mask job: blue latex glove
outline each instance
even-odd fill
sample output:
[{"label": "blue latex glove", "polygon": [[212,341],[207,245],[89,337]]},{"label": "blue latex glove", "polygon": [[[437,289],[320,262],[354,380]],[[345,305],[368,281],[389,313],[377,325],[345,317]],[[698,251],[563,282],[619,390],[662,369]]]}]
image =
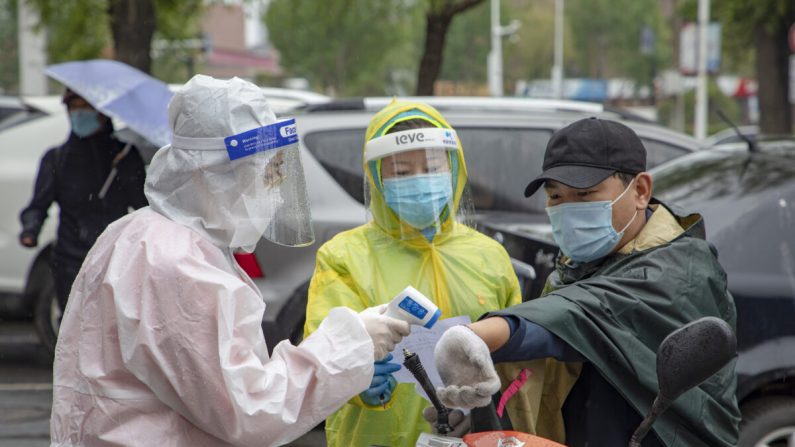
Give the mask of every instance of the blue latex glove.
[{"label": "blue latex glove", "polygon": [[383,405],[391,400],[392,394],[398,382],[391,373],[398,371],[402,365],[388,362],[394,358],[390,353],[386,357],[374,363],[374,376],[371,382],[370,387],[359,395],[364,403],[371,406]]}]

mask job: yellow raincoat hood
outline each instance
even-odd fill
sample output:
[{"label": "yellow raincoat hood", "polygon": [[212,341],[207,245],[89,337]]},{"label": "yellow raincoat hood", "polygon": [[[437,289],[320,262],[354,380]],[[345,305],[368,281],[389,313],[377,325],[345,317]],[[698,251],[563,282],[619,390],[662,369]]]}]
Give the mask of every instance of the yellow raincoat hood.
[{"label": "yellow raincoat hood", "polygon": [[[408,236],[410,241],[422,244],[424,237],[418,230],[400,220],[397,214],[386,205],[383,194],[383,186],[381,180],[381,160],[367,161],[365,144],[364,168],[370,195],[369,207],[376,224],[393,237]],[[400,122],[415,119],[420,119],[428,122],[434,126],[440,128],[453,129],[436,109],[424,103],[393,100],[389,105],[377,113],[372,119],[366,131],[365,142],[384,135],[394,126]],[[459,139],[457,151],[448,154],[453,182],[453,203],[441,218],[441,228],[436,237],[444,237],[450,230],[460,203],[467,180],[467,173],[462,146]]]}]

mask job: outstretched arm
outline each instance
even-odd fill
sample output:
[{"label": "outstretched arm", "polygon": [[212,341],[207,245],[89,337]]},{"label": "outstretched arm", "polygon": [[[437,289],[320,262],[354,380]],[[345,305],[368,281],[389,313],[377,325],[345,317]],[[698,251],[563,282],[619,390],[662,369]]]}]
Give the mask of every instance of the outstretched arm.
[{"label": "outstretched arm", "polygon": [[470,329],[484,341],[492,354],[492,358],[495,363],[531,360],[543,358],[554,358],[561,361],[574,362],[586,361],[581,354],[561,339],[541,326],[517,316],[498,316],[484,319],[470,325]]},{"label": "outstretched arm", "polygon": [[48,211],[55,198],[55,169],[56,169],[54,157],[56,149],[51,149],[45,154],[40,163],[35,184],[32,198],[28,206],[20,213],[20,219],[22,226],[22,231],[20,235],[20,239],[25,246],[35,246],[42,227],[48,215]]}]

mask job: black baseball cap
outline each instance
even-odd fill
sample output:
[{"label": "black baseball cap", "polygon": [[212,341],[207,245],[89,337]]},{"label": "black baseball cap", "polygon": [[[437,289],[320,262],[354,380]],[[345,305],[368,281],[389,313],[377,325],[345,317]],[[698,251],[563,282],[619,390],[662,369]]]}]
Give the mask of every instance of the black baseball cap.
[{"label": "black baseball cap", "polygon": [[555,132],[550,139],[546,147],[542,173],[528,184],[525,191],[525,197],[531,196],[548,180],[554,180],[574,188],[589,188],[601,182],[617,172],[635,174],[646,171],[646,151],[640,139],[632,129],[618,122],[591,117],[579,120]]}]

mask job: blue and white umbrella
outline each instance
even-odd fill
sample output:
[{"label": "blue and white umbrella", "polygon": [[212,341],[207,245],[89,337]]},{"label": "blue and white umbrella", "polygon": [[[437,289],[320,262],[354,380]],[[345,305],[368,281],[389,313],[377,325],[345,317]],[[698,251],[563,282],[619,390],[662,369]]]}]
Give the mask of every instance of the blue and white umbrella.
[{"label": "blue and white umbrella", "polygon": [[[117,61],[97,59],[93,60],[69,62],[47,66],[45,71],[47,75],[65,85],[83,98],[96,109],[104,114],[122,121],[134,132],[123,130],[117,132],[117,138],[127,143],[121,154],[114,160],[111,170],[99,193],[99,198],[104,198],[118,171],[117,164],[130,150],[132,145],[138,147],[144,159],[150,160],[156,149],[171,143],[171,132],[168,119],[167,106],[173,95],[166,84],[128,65]],[[147,147],[146,142],[152,145]]]},{"label": "blue and white umbrella", "polygon": [[94,60],[67,62],[48,66],[45,71],[47,75],[65,85],[82,97],[96,109],[104,114],[120,120],[155,146],[160,147],[171,143],[171,132],[168,120],[167,107],[173,95],[166,84],[130,66],[118,61],[98,59]]}]

